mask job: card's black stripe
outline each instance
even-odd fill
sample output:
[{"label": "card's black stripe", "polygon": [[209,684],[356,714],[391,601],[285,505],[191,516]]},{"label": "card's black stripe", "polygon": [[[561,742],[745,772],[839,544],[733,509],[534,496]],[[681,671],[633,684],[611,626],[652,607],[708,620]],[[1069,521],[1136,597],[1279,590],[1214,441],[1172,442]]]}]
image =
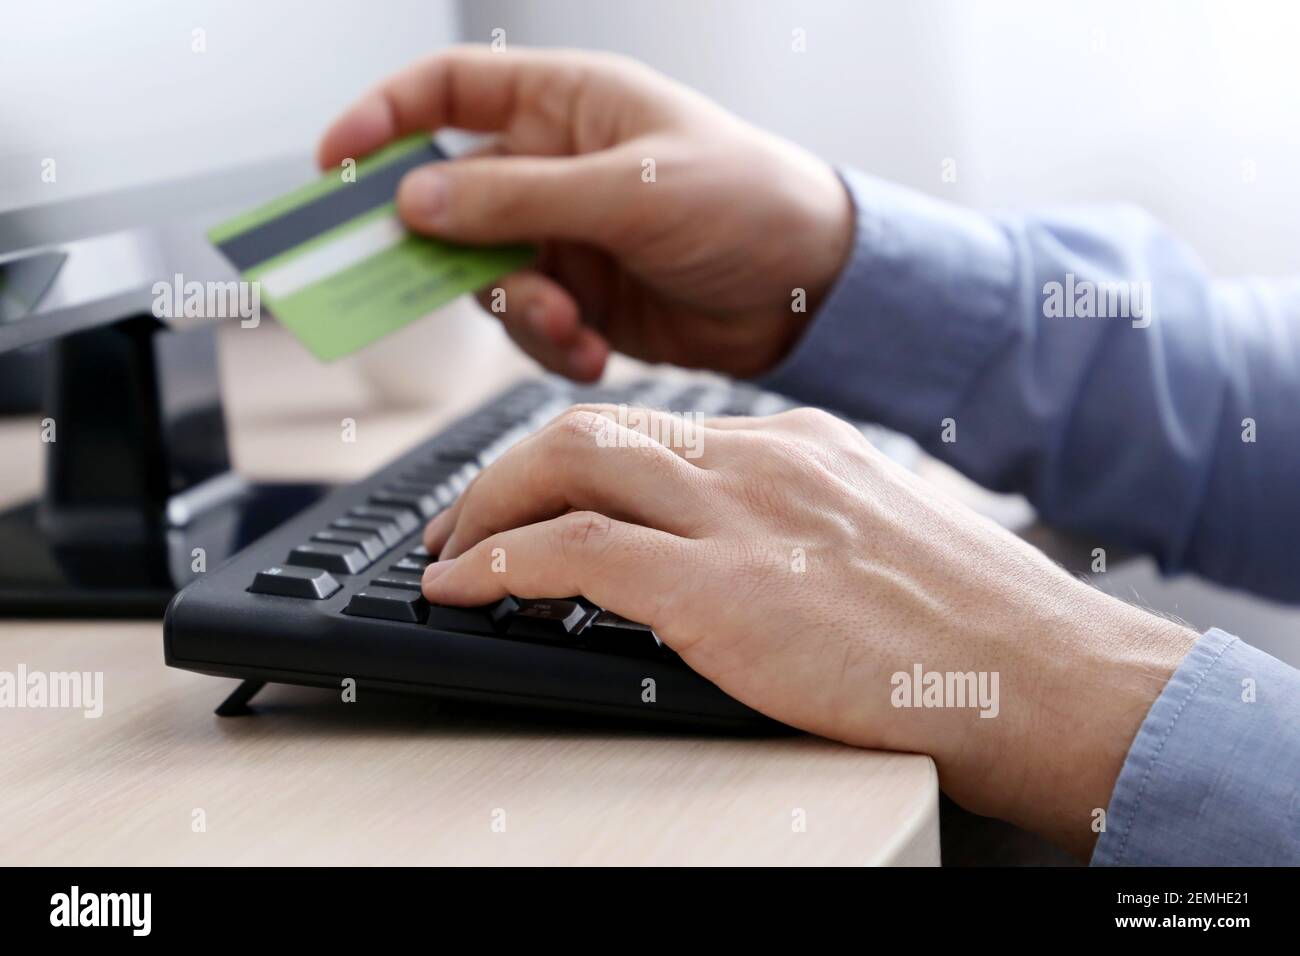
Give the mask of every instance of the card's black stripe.
[{"label": "card's black stripe", "polygon": [[427,148],[417,149],[360,176],[357,180],[221,243],[217,248],[238,270],[244,271],[319,235],[393,199],[399,182],[406,172],[420,165],[446,158],[445,154],[431,142]]}]

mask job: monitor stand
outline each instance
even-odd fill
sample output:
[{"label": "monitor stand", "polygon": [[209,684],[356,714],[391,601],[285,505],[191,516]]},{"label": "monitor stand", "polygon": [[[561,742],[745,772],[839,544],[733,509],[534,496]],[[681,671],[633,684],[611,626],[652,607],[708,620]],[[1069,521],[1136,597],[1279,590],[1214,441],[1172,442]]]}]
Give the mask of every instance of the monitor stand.
[{"label": "monitor stand", "polygon": [[38,439],[47,442],[45,488],[41,498],[0,513],[0,617],[159,617],[175,591],[318,499],[326,489],[321,485],[247,483],[231,470],[220,394],[214,324],[173,330],[146,313],[50,341],[46,405]]}]

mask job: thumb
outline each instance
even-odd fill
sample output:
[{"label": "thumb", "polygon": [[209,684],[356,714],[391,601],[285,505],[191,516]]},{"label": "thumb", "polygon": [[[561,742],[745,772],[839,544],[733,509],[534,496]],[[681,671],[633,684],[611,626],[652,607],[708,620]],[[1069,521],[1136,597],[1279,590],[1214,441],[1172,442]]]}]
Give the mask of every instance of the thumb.
[{"label": "thumb", "polygon": [[580,156],[550,157],[520,156],[489,156],[462,158],[419,167],[404,176],[397,192],[397,209],[410,228],[441,238],[474,243],[564,239],[602,245],[621,228],[638,181],[636,168],[625,169],[608,153],[593,153]]}]

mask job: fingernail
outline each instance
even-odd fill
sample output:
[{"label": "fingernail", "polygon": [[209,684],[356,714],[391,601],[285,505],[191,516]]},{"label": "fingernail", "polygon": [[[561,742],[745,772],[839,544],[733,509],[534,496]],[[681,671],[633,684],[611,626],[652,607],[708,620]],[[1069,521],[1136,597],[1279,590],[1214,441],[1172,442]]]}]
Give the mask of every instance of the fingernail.
[{"label": "fingernail", "polygon": [[429,564],[423,573],[422,580],[422,587],[429,585],[449,569],[455,560],[442,560]]},{"label": "fingernail", "polygon": [[445,213],[446,203],[446,177],[436,169],[426,166],[417,168],[406,175],[402,181],[399,191],[398,204],[404,216],[419,223],[434,223]]}]

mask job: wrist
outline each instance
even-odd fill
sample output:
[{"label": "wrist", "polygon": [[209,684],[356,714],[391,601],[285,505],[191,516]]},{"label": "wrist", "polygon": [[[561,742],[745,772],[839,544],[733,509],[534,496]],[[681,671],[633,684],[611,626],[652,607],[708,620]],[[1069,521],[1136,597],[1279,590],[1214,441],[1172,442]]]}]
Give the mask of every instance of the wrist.
[{"label": "wrist", "polygon": [[1008,762],[1019,787],[1001,795],[1005,803],[995,814],[1046,837],[1084,860],[1091,855],[1114,785],[1143,720],[1198,636],[1190,629],[1110,597],[1086,585],[1071,581],[1076,591],[1063,601],[1050,603],[1036,633],[1031,700],[1018,730],[1014,757]]},{"label": "wrist", "polygon": [[769,178],[775,196],[769,206],[775,214],[762,230],[767,236],[762,252],[754,258],[755,282],[762,282],[780,276],[769,288],[779,325],[776,334],[768,336],[766,353],[748,375],[765,374],[785,359],[796,347],[832,293],[852,259],[857,235],[857,209],[847,186],[829,163],[779,140],[774,144],[779,157]]},{"label": "wrist", "polygon": [[857,208],[847,187],[836,172],[828,165],[822,164],[822,184],[813,217],[821,224],[818,231],[822,238],[815,246],[809,264],[808,308],[803,325],[815,314],[830,295],[851,258],[857,233]]}]

